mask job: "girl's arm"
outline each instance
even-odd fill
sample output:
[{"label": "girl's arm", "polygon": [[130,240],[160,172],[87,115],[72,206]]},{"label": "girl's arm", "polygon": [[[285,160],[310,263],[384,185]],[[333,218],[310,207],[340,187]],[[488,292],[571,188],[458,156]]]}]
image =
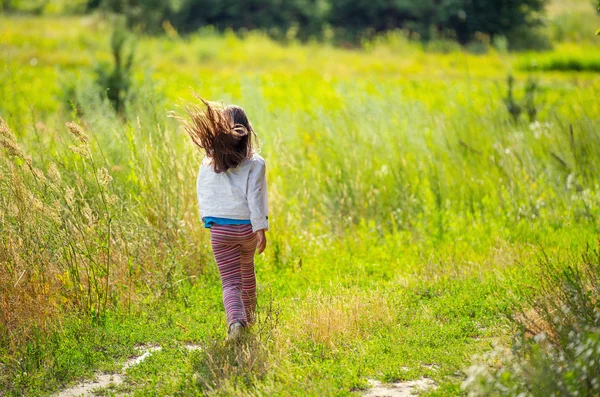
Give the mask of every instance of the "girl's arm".
[{"label": "girl's arm", "polygon": [[252,228],[254,232],[269,229],[268,216],[268,196],[266,178],[266,165],[263,158],[259,157],[256,161],[249,174],[247,199],[251,215]]}]

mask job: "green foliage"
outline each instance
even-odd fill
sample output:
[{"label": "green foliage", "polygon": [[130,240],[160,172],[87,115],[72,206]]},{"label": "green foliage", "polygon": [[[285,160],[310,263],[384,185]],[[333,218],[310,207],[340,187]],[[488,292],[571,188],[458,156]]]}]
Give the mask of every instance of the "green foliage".
[{"label": "green foliage", "polygon": [[0,14],[4,12],[9,13],[23,13],[36,15],[47,14],[64,14],[81,13],[86,10],[85,4],[87,0],[0,0]]},{"label": "green foliage", "polygon": [[212,25],[221,29],[230,28],[237,30],[261,29],[278,38],[283,38],[290,29],[296,29],[301,37],[306,38],[310,35],[318,35],[323,25],[327,4],[325,0],[295,0],[282,2],[277,0],[255,0],[242,2],[233,0],[226,1],[202,0],[187,0],[178,12],[173,16],[172,21],[175,27],[187,31],[194,30],[201,26]]},{"label": "green foliage", "polygon": [[507,110],[515,122],[518,121],[520,115],[522,111],[521,105],[515,100],[514,95],[514,77],[510,74],[507,79],[507,95],[504,99],[505,107],[506,105]]},{"label": "green foliage", "polygon": [[88,7],[92,8],[100,6],[103,10],[123,15],[125,18],[129,27],[138,27],[150,32],[157,32],[161,30],[162,22],[169,19],[174,6],[175,1],[148,0],[99,0],[97,3],[93,2],[89,3]]},{"label": "green foliage", "polygon": [[426,42],[425,48],[428,52],[441,53],[451,53],[456,52],[461,50],[461,45],[454,40],[442,39],[436,39]]},{"label": "green foliage", "polygon": [[86,9],[87,11],[91,11],[96,9],[101,5],[102,1],[103,0],[87,0],[86,5]]},{"label": "green foliage", "polygon": [[123,114],[125,107],[125,101],[131,87],[135,52],[135,42],[122,24],[117,24],[111,36],[111,52],[113,59],[113,65],[102,64],[98,64],[96,68],[97,79],[97,83],[102,91],[105,92],[107,97],[113,106],[116,112]]},{"label": "green foliage", "polygon": [[518,26],[506,33],[506,38],[508,41],[508,49],[514,51],[524,51],[528,50],[541,51],[547,51],[552,49],[552,42],[546,31],[538,27]]},{"label": "green foliage", "polygon": [[600,56],[593,53],[587,53],[589,54],[573,55],[549,55],[541,57],[538,59],[531,59],[520,63],[520,69],[528,71],[542,71],[549,72],[553,71],[568,72],[600,72]]},{"label": "green foliage", "polygon": [[425,39],[430,38],[430,27],[434,27],[438,32],[453,31],[461,43],[465,43],[473,39],[477,33],[485,33],[492,37],[499,35],[506,35],[516,29],[526,29],[539,25],[546,0],[531,0],[508,2],[501,0],[479,0],[475,1],[457,0],[446,1],[441,4],[432,0],[418,2],[407,0],[400,1],[380,0],[362,0],[358,1],[344,0],[331,0],[331,9],[329,20],[333,26],[353,32],[377,32],[400,27],[407,27],[417,32]]},{"label": "green foliage", "polygon": [[524,301],[513,302],[513,312],[508,315],[518,330],[511,351],[499,349],[487,355],[487,362],[471,367],[468,380],[463,384],[471,396],[509,396],[522,395],[541,397],[553,395],[564,396],[595,396],[600,394],[600,384],[598,377],[600,368],[600,249],[589,248],[582,255],[570,258],[567,264],[562,266],[546,256],[542,259],[539,270],[540,294],[531,296]]},{"label": "green foliage", "polygon": [[314,35],[319,34],[322,28],[324,15],[327,5],[325,0],[297,0],[287,1],[271,0],[263,1],[255,0],[242,2],[238,1],[195,0],[173,1],[103,0],[102,7],[106,10],[124,14],[130,26],[140,26],[146,30],[154,33],[162,31],[162,23],[168,20],[179,30],[186,32],[192,31],[204,26],[211,25],[223,30],[227,29],[240,30],[261,29],[278,38],[285,38],[288,31],[295,29],[301,37],[307,38],[309,34]]},{"label": "green foliage", "polygon": [[[61,9],[66,12],[103,10],[124,15],[130,28],[137,28],[155,34],[170,30],[172,26],[179,32],[190,32],[206,26],[213,26],[221,30],[231,29],[237,32],[259,29],[278,39],[298,38],[304,40],[314,37],[358,44],[380,32],[399,29],[409,30],[412,36],[426,40],[457,39],[462,45],[472,41],[478,42],[473,48],[477,53],[483,48],[477,40],[477,34],[487,35],[492,42],[498,35],[508,39],[510,49],[520,50],[527,49],[547,50],[551,45],[548,38],[548,30],[542,29],[544,8],[551,0],[521,0],[508,2],[501,0],[447,0],[441,3],[437,1],[391,0],[358,1],[340,0],[295,0],[291,1],[267,0],[238,1],[190,0],[143,1],[137,0],[78,0],[77,4],[49,3],[41,0],[5,0],[2,7],[7,11],[41,12],[51,9]],[[562,21],[550,18],[553,37],[566,37],[574,29],[581,31],[588,25],[580,21],[591,23],[588,13],[583,13],[576,18],[561,16]]]},{"label": "green foliage", "polygon": [[207,25],[212,25],[222,29],[230,28],[236,31],[254,29],[261,29],[278,38],[288,37],[290,33],[304,39],[313,36],[321,36],[327,25],[333,28],[338,38],[357,42],[378,32],[403,28],[410,29],[424,39],[430,39],[432,30],[439,32],[453,32],[461,43],[471,41],[477,33],[484,33],[493,38],[497,35],[508,35],[514,31],[518,31],[515,37],[527,32],[532,28],[540,25],[542,12],[547,0],[523,0],[508,2],[501,0],[448,0],[442,3],[432,0],[423,1],[401,0],[296,0],[282,2],[278,0],[258,1],[237,1],[193,0],[173,1],[103,0],[103,9],[125,14],[131,26],[140,26],[151,32],[160,32],[163,21],[170,21],[177,30],[191,31]]},{"label": "green foliage", "polygon": [[513,76],[509,75],[507,79],[507,95],[504,99],[504,103],[507,110],[514,122],[518,122],[521,114],[524,110],[526,112],[530,122],[533,123],[536,119],[538,111],[537,105],[535,99],[535,94],[539,87],[537,81],[530,77],[528,79],[525,86],[525,92],[521,101],[518,101],[515,97],[514,90],[515,80]]},{"label": "green foliage", "polygon": [[514,1],[509,2],[502,0],[480,1],[468,1],[461,5],[466,15],[466,19],[464,23],[456,27],[459,38],[467,39],[477,32],[484,32],[490,34],[492,37],[496,35],[506,35],[515,29],[539,26],[541,19],[547,0],[536,0]]},{"label": "green foliage", "polygon": [[117,21],[111,34],[110,45],[110,54],[112,58],[112,63],[101,61],[96,62],[93,68],[93,79],[89,71],[81,69],[76,72],[66,72],[61,74],[59,81],[61,88],[58,96],[62,102],[68,109],[72,109],[77,116],[83,116],[84,103],[88,101],[86,97],[95,91],[100,98],[106,98],[112,106],[115,112],[122,116],[125,112],[127,103],[132,101],[134,95],[133,80],[136,46],[134,38],[127,30],[121,20]]},{"label": "green foliage", "polygon": [[48,4],[49,0],[0,0],[0,10],[7,12],[24,12],[38,15],[43,13],[44,7]]},{"label": "green foliage", "polygon": [[525,89],[525,95],[523,99],[524,108],[527,113],[530,124],[537,120],[536,119],[538,112],[537,106],[535,100],[535,95],[537,90],[539,86],[537,81],[531,77],[529,77],[526,84]]}]

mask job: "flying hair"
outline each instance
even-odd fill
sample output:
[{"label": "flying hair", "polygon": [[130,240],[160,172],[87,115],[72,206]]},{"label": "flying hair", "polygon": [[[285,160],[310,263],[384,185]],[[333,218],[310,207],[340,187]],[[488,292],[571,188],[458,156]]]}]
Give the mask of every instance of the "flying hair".
[{"label": "flying hair", "polygon": [[198,148],[204,151],[206,155],[212,162],[215,172],[220,173],[236,167],[245,160],[251,158],[254,152],[254,143],[256,135],[244,111],[241,107],[234,105],[225,106],[221,104],[205,100],[196,93],[191,92],[201,103],[185,102],[183,106],[187,116],[174,115],[182,124],[184,129]]}]

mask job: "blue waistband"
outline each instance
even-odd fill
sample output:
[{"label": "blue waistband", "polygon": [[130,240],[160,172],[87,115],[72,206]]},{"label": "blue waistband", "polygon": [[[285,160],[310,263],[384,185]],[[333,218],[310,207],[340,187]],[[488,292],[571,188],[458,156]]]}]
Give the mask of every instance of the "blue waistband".
[{"label": "blue waistband", "polygon": [[206,228],[210,228],[213,224],[222,225],[238,225],[251,224],[251,220],[243,220],[226,218],[214,217],[205,217],[201,220],[203,220]]}]

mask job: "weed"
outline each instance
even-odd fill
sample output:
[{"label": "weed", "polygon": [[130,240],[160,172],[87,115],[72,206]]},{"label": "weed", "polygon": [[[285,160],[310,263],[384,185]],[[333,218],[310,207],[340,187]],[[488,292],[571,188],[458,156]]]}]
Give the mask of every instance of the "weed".
[{"label": "weed", "polygon": [[538,108],[535,99],[535,95],[539,87],[538,82],[531,77],[529,77],[525,86],[525,93],[523,99],[519,101],[515,99],[514,88],[515,78],[510,74],[507,79],[507,95],[504,99],[504,102],[507,109],[514,122],[518,122],[519,118],[523,111],[525,111],[531,123],[535,122],[538,114]]},{"label": "weed", "polygon": [[514,302],[509,317],[519,330],[514,339],[512,351],[499,347],[486,356],[486,363],[471,367],[469,377],[463,384],[471,396],[510,396],[522,394],[534,396],[563,395],[597,395],[600,391],[600,385],[597,375],[600,371],[600,335],[598,331],[600,323],[600,249],[588,247],[580,257],[569,258],[568,264],[560,265],[546,256],[541,259],[539,273],[541,289],[541,295],[533,295],[524,302]]},{"label": "weed", "polygon": [[114,65],[110,66],[106,64],[98,64],[96,67],[97,83],[105,92],[115,111],[122,115],[125,110],[125,100],[131,88],[135,53],[135,42],[127,31],[122,22],[116,24],[111,37],[111,51]]},{"label": "weed", "polygon": [[514,95],[514,77],[510,74],[507,79],[507,95],[504,100],[505,105],[514,122],[518,121],[520,115],[522,111],[521,105],[515,100]]}]

